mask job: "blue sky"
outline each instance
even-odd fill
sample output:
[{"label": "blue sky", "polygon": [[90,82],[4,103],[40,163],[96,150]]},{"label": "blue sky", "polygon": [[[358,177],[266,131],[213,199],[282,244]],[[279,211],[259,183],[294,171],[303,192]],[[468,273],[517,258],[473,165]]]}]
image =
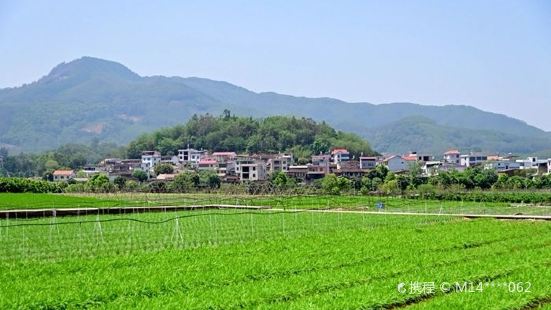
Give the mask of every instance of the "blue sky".
[{"label": "blue sky", "polygon": [[88,55],[121,62],[140,75],[197,76],[227,81],[255,91],[273,91],[300,96],[333,97],[349,101],[361,101],[374,103],[409,102],[438,105],[449,104],[465,104],[519,118],[551,132],[551,1],[256,1],[15,1],[0,0],[0,87],[10,87],[33,81],[46,74],[55,64]]}]

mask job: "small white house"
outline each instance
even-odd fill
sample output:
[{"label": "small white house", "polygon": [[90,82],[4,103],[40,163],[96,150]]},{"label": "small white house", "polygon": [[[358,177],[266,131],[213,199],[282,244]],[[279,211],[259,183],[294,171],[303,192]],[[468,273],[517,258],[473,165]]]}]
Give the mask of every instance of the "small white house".
[{"label": "small white house", "polygon": [[141,169],[144,171],[153,171],[153,169],[156,165],[160,163],[162,158],[160,152],[156,151],[144,151],[143,153],[142,151],[141,162]]},{"label": "small white house", "polygon": [[444,153],[443,160],[444,158],[444,163],[450,164],[454,164],[459,165],[460,163],[460,159],[461,153],[456,149],[451,149],[453,150],[448,150],[448,151]]},{"label": "small white house", "polygon": [[192,166],[196,166],[204,155],[206,155],[206,151],[193,149],[194,148],[189,148],[178,150],[178,159],[180,163],[187,164],[191,164]]},{"label": "small white house", "polygon": [[383,162],[387,167],[390,171],[394,172],[405,171],[409,170],[409,162],[406,160],[401,156],[392,156],[390,157],[385,159]]},{"label": "small white house", "polygon": [[350,154],[348,150],[344,148],[336,148],[332,150],[331,154],[332,160],[334,164],[337,164],[343,161],[347,161],[350,160]]},{"label": "small white house", "polygon": [[55,170],[53,173],[53,180],[56,181],[62,181],[66,182],[75,178],[76,176],[74,170]]}]

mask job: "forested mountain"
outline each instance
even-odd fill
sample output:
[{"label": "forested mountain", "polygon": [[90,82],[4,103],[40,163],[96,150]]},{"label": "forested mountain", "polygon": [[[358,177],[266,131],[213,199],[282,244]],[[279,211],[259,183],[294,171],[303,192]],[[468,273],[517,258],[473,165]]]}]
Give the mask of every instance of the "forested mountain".
[{"label": "forested mountain", "polygon": [[128,158],[139,158],[143,150],[159,150],[163,154],[177,154],[177,150],[186,145],[199,149],[206,149],[212,151],[230,151],[254,153],[271,153],[286,152],[291,153],[298,159],[309,160],[312,154],[326,153],[335,147],[346,147],[354,156],[375,154],[367,141],[354,134],[335,130],[324,122],[318,123],[310,119],[280,116],[275,116],[259,119],[232,116],[228,110],[222,116],[203,115],[199,116],[195,115],[185,124],[159,130],[149,134],[142,135],[130,143],[128,149]]},{"label": "forested mountain", "polygon": [[160,128],[185,122],[195,114],[209,113],[218,116],[226,109],[237,115],[260,117],[275,115],[290,115],[324,121],[340,130],[351,131],[373,140],[373,147],[379,151],[421,150],[421,146],[439,153],[449,147],[460,147],[465,150],[488,149],[492,151],[528,153],[551,149],[551,134],[520,121],[503,115],[486,112],[467,106],[426,106],[409,103],[396,103],[376,105],[365,103],[349,103],[335,99],[295,97],[273,93],[256,93],[228,83],[198,78],[165,77],[161,76],[141,77],[119,63],[88,57],[57,65],[47,76],[18,88],[0,89],[0,145],[7,145],[13,150],[36,151],[54,148],[65,143],[88,143],[95,138],[102,142],[111,142],[123,145],[140,135]]}]

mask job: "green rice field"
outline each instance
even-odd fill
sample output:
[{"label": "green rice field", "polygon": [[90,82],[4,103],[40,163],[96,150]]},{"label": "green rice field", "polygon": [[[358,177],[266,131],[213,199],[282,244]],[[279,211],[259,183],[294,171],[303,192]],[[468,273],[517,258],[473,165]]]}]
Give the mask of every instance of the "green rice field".
[{"label": "green rice field", "polygon": [[[460,213],[481,214],[518,214],[551,215],[551,206],[524,204],[515,204],[499,202],[471,202],[407,199],[392,197],[354,196],[277,196],[273,195],[259,196],[244,195],[242,196],[215,194],[164,194],[142,193],[100,194],[62,194],[0,193],[0,210],[13,209],[73,208],[91,207],[96,208],[150,206],[181,206],[221,204],[255,206],[266,206],[282,209],[346,209],[395,212],[412,212],[454,214]],[[375,207],[378,202],[382,202],[385,210],[380,210]]]},{"label": "green rice field", "polygon": [[550,307],[551,296],[551,223],[544,221],[501,221],[488,219],[470,220],[446,216],[413,216],[377,214],[227,210],[198,211],[8,220],[0,220],[0,309],[65,309],[88,308],[125,309],[225,309],[248,308],[279,309],[384,309],[407,308],[440,309],[525,309]]}]

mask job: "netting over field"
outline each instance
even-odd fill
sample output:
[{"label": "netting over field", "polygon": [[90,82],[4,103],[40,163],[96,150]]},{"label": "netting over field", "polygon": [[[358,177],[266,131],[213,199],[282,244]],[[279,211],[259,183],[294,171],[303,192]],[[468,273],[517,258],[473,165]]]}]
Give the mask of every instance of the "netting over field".
[{"label": "netting over field", "polygon": [[73,257],[95,257],[117,255],[124,255],[168,249],[194,248],[254,241],[265,241],[282,238],[293,238],[348,229],[364,229],[368,234],[369,230],[384,226],[395,226],[414,222],[419,225],[451,221],[449,217],[410,218],[403,216],[392,216],[377,215],[296,211],[274,211],[234,210],[220,209],[176,212],[158,212],[115,215],[97,215],[27,219],[14,219],[0,220],[0,259],[4,261],[39,260],[58,260]]},{"label": "netting over field", "polygon": [[385,212],[405,212],[451,214],[500,214],[551,215],[551,206],[543,204],[493,202],[473,201],[448,201],[420,199],[409,199],[396,197],[378,196],[360,196],[294,195],[239,195],[235,196],[220,194],[166,194],[144,193],[119,193],[115,194],[90,194],[68,195],[23,194],[3,196],[0,205],[0,209],[41,209],[64,208],[99,208],[122,207],[163,206],[195,206],[218,205],[266,206],[278,209],[349,209],[375,211],[379,210],[376,205],[383,204]]}]

